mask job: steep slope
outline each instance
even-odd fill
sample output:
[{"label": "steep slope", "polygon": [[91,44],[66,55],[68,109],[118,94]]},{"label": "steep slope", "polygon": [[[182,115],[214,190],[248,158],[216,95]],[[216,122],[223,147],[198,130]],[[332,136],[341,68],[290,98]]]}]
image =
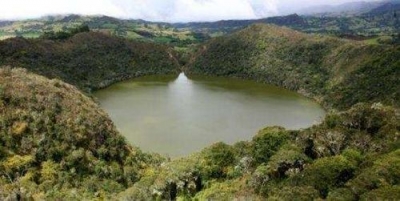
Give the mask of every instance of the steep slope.
[{"label": "steep slope", "polygon": [[382,101],[389,104],[399,104],[394,101],[400,99],[400,85],[398,77],[400,77],[400,63],[395,58],[400,55],[400,47],[394,46],[372,45],[330,37],[313,35],[309,35],[289,29],[270,25],[257,24],[227,36],[214,39],[200,47],[185,69],[188,74],[200,74],[238,77],[255,80],[280,86],[296,91],[320,101],[329,107],[346,108],[358,102],[363,101],[371,102]]},{"label": "steep slope", "polygon": [[55,40],[14,38],[0,41],[0,65],[19,66],[50,78],[57,78],[74,85],[86,91],[104,87],[121,80],[142,75],[155,74],[177,74],[179,71],[179,65],[175,57],[174,51],[166,46],[149,43],[131,41],[94,32],[78,33],[72,37],[65,40]]},{"label": "steep slope", "polygon": [[127,144],[105,112],[95,103],[76,88],[59,80],[50,80],[41,76],[29,73],[24,69],[0,68],[0,201],[7,197],[14,199],[22,198],[27,199],[34,197],[38,199],[45,197],[53,197],[67,199],[89,198],[94,196],[96,192],[100,196],[107,195],[107,197],[122,190],[131,185],[140,178],[140,171],[158,160],[157,158],[143,153]]}]

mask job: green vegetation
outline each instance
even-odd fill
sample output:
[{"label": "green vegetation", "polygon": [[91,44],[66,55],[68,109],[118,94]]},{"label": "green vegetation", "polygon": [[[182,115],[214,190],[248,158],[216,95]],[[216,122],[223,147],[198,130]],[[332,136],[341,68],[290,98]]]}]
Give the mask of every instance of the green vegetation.
[{"label": "green vegetation", "polygon": [[154,42],[171,45],[175,47],[184,47],[186,48],[194,44],[203,42],[209,38],[207,34],[203,34],[200,32],[193,32],[189,29],[176,29],[172,24],[164,23],[156,23],[139,20],[122,20],[105,16],[90,16],[69,15],[65,16],[51,16],[39,19],[19,21],[9,22],[0,27],[0,40],[10,37],[19,37],[32,38],[43,37],[49,39],[65,39],[78,32],[83,32],[82,27],[86,27],[95,32],[100,32],[109,35],[140,41]]},{"label": "green vegetation", "polygon": [[[62,20],[78,27],[81,16],[69,16],[69,18],[49,19],[60,23],[48,30],[55,33],[38,39],[12,38],[0,42],[0,65],[10,65],[0,69],[0,200],[16,200],[20,199],[53,200],[61,199],[74,200],[183,200],[232,199],[255,200],[305,200],[316,199],[339,200],[399,200],[400,170],[400,114],[399,110],[400,90],[400,50],[397,44],[374,44],[316,35],[310,35],[271,25],[254,25],[231,35],[215,38],[191,51],[179,47],[182,60],[178,61],[175,50],[163,45],[129,40],[95,32],[69,31],[61,25]],[[146,154],[126,143],[109,118],[94,101],[79,90],[86,92],[104,87],[118,81],[141,75],[179,73],[181,63],[186,73],[239,77],[270,83],[300,92],[321,102],[327,107],[342,110],[330,112],[321,123],[306,129],[290,131],[280,127],[264,128],[249,141],[230,145],[218,142],[193,155],[172,161],[156,155]],[[115,35],[127,33],[115,26],[120,21],[104,17],[101,24],[115,31]],[[151,38],[156,34],[144,31],[134,33]],[[174,40],[163,35],[160,40],[170,44]],[[173,29],[164,24],[156,27],[165,30]],[[155,28],[154,24],[144,24],[145,29]],[[142,26],[132,22],[130,26],[137,28]],[[297,20],[296,16],[291,16],[290,22]],[[34,28],[36,21],[30,21],[30,25]],[[96,25],[88,23],[90,28]]]},{"label": "green vegetation", "polygon": [[87,25],[83,25],[76,28],[74,28],[68,31],[60,31],[56,32],[52,31],[48,32],[45,32],[41,37],[45,39],[56,40],[64,40],[69,38],[79,33],[88,32],[90,31],[89,27]]},{"label": "green vegetation", "polygon": [[147,42],[131,41],[94,32],[87,32],[87,27],[83,27],[81,31],[79,28],[68,33],[61,32],[52,36],[52,40],[44,38],[36,39],[13,38],[8,40],[0,41],[0,65],[18,66],[23,67],[41,75],[51,78],[56,78],[74,85],[87,92],[96,89],[102,88],[119,81],[134,77],[152,74],[178,74],[180,66],[178,62],[175,58],[175,51],[165,46]]},{"label": "green vegetation", "polygon": [[296,14],[252,20],[230,20],[214,22],[172,23],[164,23],[150,22],[142,20],[122,20],[106,16],[92,16],[66,15],[50,16],[31,20],[4,22],[0,22],[0,40],[10,37],[38,37],[42,35],[46,35],[52,37],[57,33],[59,34],[86,24],[93,31],[140,41],[150,41],[179,47],[190,48],[195,44],[199,44],[213,37],[225,35],[244,28],[255,23],[274,24],[280,26],[285,26],[300,31],[308,33],[319,33],[357,40],[368,40],[369,42],[388,43],[398,43],[396,36],[400,29],[400,22],[399,17],[396,13],[400,13],[400,7],[398,2],[387,3],[378,3],[366,9],[362,9],[353,13],[328,14],[329,13],[312,16],[300,16]]},{"label": "green vegetation", "polygon": [[244,78],[272,84],[294,90],[307,96],[315,98],[326,106],[342,109],[347,108],[359,102],[382,102],[387,104],[399,106],[400,92],[400,64],[397,59],[400,55],[400,48],[395,45],[371,45],[361,42],[357,42],[330,37],[309,35],[288,29],[270,25],[257,24],[227,36],[214,39],[199,47],[190,62],[186,65],[185,72],[189,74],[203,74]]},{"label": "green vegetation", "polygon": [[222,199],[229,200],[237,198],[244,199],[262,200],[266,197],[273,200],[292,200],[294,196],[297,200],[322,199],[334,200],[377,199],[399,199],[398,189],[400,174],[399,146],[400,120],[399,112],[395,108],[378,104],[358,104],[344,112],[332,112],[319,124],[307,129],[296,131],[288,131],[279,127],[264,128],[250,141],[228,145],[220,142],[186,158],[170,161],[159,156],[146,154],[126,143],[124,138],[120,136],[106,114],[95,103],[76,88],[57,79],[52,80],[30,73],[23,69],[2,68],[0,72],[0,199],[105,199],[121,200]]},{"label": "green vegetation", "polygon": [[142,171],[149,166],[161,164],[162,158],[142,153],[139,149],[126,144],[125,139],[119,135],[115,127],[105,112],[101,110],[97,104],[74,87],[56,79],[50,80],[40,76],[29,73],[24,69],[18,69],[2,68],[0,72],[0,84],[1,88],[0,101],[0,201],[7,197],[14,199],[31,199],[52,199],[56,198],[73,199],[101,197],[107,198],[123,190],[140,179]]}]

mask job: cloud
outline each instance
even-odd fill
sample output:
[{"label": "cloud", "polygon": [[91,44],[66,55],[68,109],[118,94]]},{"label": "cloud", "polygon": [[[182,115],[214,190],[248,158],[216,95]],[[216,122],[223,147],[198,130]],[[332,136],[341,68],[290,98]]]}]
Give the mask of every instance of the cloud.
[{"label": "cloud", "polygon": [[0,19],[14,19],[27,18],[40,17],[45,15],[58,14],[79,14],[94,15],[99,14],[115,16],[122,17],[123,14],[121,8],[117,7],[108,0],[2,0],[0,8]]},{"label": "cloud", "polygon": [[131,0],[112,0],[113,3],[124,10],[125,16],[155,21],[183,22],[190,21],[209,21],[225,19],[251,19],[268,16],[275,15],[277,14],[277,10],[273,2],[275,1],[255,0],[166,0],[162,1],[158,0],[136,0],[134,5]]},{"label": "cloud", "polygon": [[51,14],[80,14],[89,15],[102,14],[121,18],[142,19],[153,21],[179,22],[198,21],[212,21],[226,19],[248,19],[261,18],[278,15],[284,13],[286,14],[305,7],[313,5],[328,4],[338,4],[355,0],[326,0],[322,1],[310,0],[2,0],[0,8],[0,19],[14,19],[38,17]]}]

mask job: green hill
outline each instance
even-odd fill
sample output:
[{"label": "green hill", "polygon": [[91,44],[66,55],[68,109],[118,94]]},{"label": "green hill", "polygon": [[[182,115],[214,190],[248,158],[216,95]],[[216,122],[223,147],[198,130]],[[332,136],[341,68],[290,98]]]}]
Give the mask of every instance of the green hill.
[{"label": "green hill", "polygon": [[44,77],[29,73],[24,69],[0,68],[0,201],[8,197],[12,200],[35,198],[40,199],[46,198],[79,199],[85,197],[89,198],[95,196],[108,198],[136,182],[140,177],[141,171],[154,163],[158,164],[157,157],[144,154],[138,149],[128,145],[118,132],[106,113],[99,106],[73,86],[56,79],[50,80]]},{"label": "green hill", "polygon": [[102,88],[118,81],[134,77],[152,74],[178,74],[180,66],[178,62],[175,58],[175,52],[169,47],[148,42],[130,41],[126,39],[110,36],[96,32],[83,32],[63,40],[12,38],[0,42],[0,65],[5,65],[23,67],[31,71],[49,78],[57,78],[74,85],[85,91]]},{"label": "green hill", "polygon": [[46,33],[59,32],[64,32],[82,25],[87,25],[91,30],[109,35],[141,41],[149,41],[163,44],[167,44],[178,47],[186,47],[191,44],[203,42],[208,37],[205,37],[200,33],[191,32],[193,31],[186,29],[177,29],[168,23],[158,23],[141,20],[124,20],[106,16],[92,16],[70,15],[55,15],[34,19],[15,21],[0,21],[0,40],[16,36],[28,38],[37,38]]},{"label": "green hill", "polygon": [[286,28],[279,27],[272,25],[257,24],[227,36],[214,39],[199,47],[197,51],[185,69],[188,74],[200,74],[238,77],[272,84],[290,89],[316,99],[328,107],[343,109],[359,102],[382,102],[399,106],[400,92],[400,63],[396,58],[400,58],[400,47],[389,45],[372,45],[362,42],[358,42],[331,37],[315,35],[309,35]]}]

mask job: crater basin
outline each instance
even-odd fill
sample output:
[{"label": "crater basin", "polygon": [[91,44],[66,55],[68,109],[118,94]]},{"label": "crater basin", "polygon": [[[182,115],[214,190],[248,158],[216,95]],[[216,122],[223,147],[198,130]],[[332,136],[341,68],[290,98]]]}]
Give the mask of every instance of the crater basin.
[{"label": "crater basin", "polygon": [[120,132],[126,137],[129,142],[145,151],[155,152],[175,158],[187,155],[197,151],[216,142],[222,141],[229,144],[244,140],[249,140],[262,128],[276,125],[291,129],[305,128],[320,121],[325,116],[325,111],[315,102],[296,93],[274,86],[239,79],[197,76],[188,78],[182,73],[178,76],[153,76],[143,77],[115,84],[107,88],[94,93],[103,109],[108,113]]}]

